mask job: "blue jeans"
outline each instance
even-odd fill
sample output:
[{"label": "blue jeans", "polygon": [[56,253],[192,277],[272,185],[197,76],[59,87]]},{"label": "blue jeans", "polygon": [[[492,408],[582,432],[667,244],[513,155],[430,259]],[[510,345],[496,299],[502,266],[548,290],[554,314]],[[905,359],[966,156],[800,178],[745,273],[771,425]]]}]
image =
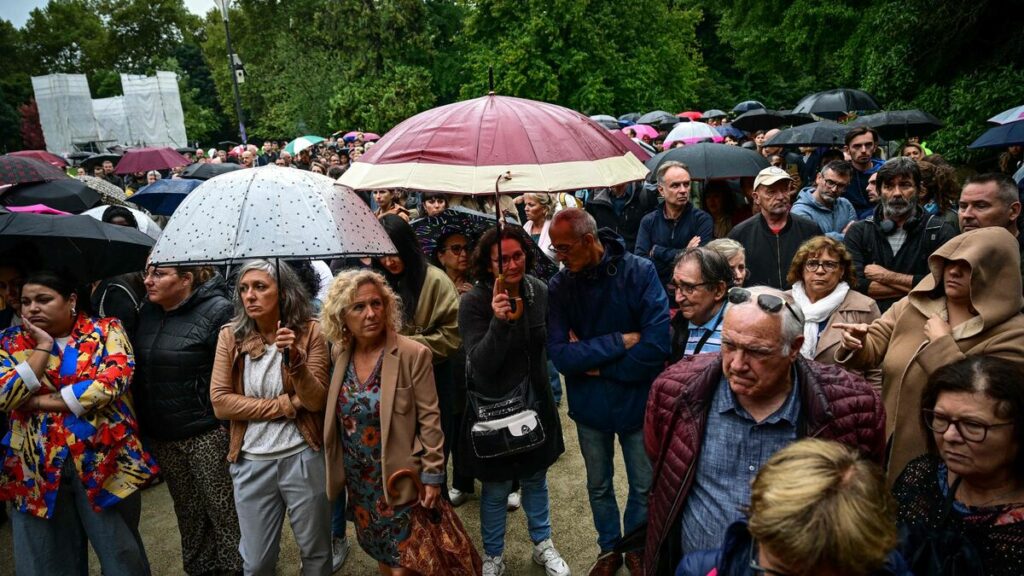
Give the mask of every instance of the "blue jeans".
[{"label": "blue jeans", "polygon": [[[513,490],[513,480],[499,482],[482,482],[480,506],[481,531],[484,551],[488,556],[499,556],[503,554],[507,515],[507,497]],[[536,544],[551,537],[550,506],[546,477],[547,469],[543,469],[530,476],[520,478],[522,508],[527,518],[528,530],[532,541]]]},{"label": "blue jeans", "polygon": [[652,467],[644,448],[642,429],[627,433],[618,433],[619,443],[623,454],[629,487],[624,517],[620,520],[613,482],[614,468],[614,442],[616,434],[587,427],[577,422],[578,438],[587,473],[587,489],[601,553],[610,552],[622,537],[623,531],[627,534],[637,529],[647,522],[648,497],[653,475]]},{"label": "blue jeans", "polygon": [[548,361],[548,372],[554,399],[556,404],[560,404],[562,399],[563,392],[562,385],[559,373],[550,358]]},{"label": "blue jeans", "polygon": [[332,537],[342,539],[346,538],[346,507],[347,501],[345,488],[342,490],[333,505],[332,512],[331,526],[332,530]]}]

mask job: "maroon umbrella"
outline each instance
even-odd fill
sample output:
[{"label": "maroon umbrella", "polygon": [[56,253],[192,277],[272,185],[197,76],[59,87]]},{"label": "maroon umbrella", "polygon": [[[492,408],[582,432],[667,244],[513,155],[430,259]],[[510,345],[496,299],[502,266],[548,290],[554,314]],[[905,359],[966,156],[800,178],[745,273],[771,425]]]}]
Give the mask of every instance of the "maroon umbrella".
[{"label": "maroon umbrella", "polygon": [[67,162],[62,158],[45,150],[23,150],[9,153],[12,156],[37,159],[59,168],[63,168],[67,166]]},{"label": "maroon umbrella", "polygon": [[150,147],[150,148],[128,149],[118,163],[115,172],[119,174],[128,174],[153,170],[163,170],[186,165],[192,163],[188,159],[170,147]]},{"label": "maroon umbrella", "polygon": [[62,170],[45,162],[32,158],[28,158],[8,154],[0,157],[0,185],[11,185],[58,180],[70,178]]},{"label": "maroon umbrella", "polygon": [[646,150],[625,134],[616,128],[616,129],[608,131],[615,139],[620,141],[625,147],[637,157],[640,161],[645,162],[653,156],[650,152]]}]

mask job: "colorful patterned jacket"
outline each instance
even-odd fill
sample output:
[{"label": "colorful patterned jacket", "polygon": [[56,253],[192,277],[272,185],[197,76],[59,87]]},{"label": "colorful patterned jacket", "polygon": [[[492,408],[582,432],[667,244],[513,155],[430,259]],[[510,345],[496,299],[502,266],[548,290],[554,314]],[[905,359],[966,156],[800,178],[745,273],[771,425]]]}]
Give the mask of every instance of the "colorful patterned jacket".
[{"label": "colorful patterned jacket", "polygon": [[[34,340],[18,326],[0,333],[0,412],[9,412],[10,429],[0,444],[0,500],[13,500],[18,511],[45,518],[52,517],[64,461],[71,458],[94,509],[99,511],[119,502],[147,483],[158,471],[155,461],[142,447],[128,389],[134,367],[131,348],[119,321],[114,318],[93,318],[79,314],[63,352],[55,342],[44,378],[37,380],[24,363],[35,346]],[[17,409],[30,396],[48,394],[59,391],[72,412],[40,412]]]}]

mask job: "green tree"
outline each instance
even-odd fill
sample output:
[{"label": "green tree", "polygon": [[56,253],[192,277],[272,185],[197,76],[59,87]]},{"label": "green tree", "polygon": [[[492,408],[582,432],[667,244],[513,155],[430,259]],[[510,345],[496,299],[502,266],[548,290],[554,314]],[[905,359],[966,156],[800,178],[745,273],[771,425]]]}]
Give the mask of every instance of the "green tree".
[{"label": "green tree", "polygon": [[173,56],[178,46],[185,42],[193,32],[201,27],[201,20],[187,11],[182,0],[98,0],[96,7],[104,20],[106,35],[106,44],[115,68],[120,72],[135,74],[150,74],[156,71],[155,65]]},{"label": "green tree", "polygon": [[51,0],[45,7],[33,9],[22,32],[23,55],[32,74],[65,73],[83,73],[91,76],[97,70],[109,67],[112,61],[109,48],[107,31],[93,0]]}]

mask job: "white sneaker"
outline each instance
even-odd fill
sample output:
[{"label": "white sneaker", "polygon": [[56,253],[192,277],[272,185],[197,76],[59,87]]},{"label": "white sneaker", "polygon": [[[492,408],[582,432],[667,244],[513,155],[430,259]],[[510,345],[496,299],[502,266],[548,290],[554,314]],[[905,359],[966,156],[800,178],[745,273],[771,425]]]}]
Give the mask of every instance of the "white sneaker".
[{"label": "white sneaker", "polygon": [[332,572],[335,572],[339,570],[345,562],[350,551],[350,544],[347,538],[332,537]]},{"label": "white sneaker", "polygon": [[519,492],[513,492],[508,495],[507,500],[507,511],[512,512],[518,510],[521,506],[521,496]]},{"label": "white sneaker", "polygon": [[453,507],[459,507],[470,499],[470,494],[455,488],[451,488],[448,493],[450,501]]},{"label": "white sneaker", "polygon": [[548,576],[569,576],[571,573],[569,568],[555,548],[550,538],[534,545],[532,557],[535,563],[544,567]]},{"label": "white sneaker", "polygon": [[503,576],[506,570],[506,566],[502,556],[491,557],[484,554],[482,573],[483,576]]}]

